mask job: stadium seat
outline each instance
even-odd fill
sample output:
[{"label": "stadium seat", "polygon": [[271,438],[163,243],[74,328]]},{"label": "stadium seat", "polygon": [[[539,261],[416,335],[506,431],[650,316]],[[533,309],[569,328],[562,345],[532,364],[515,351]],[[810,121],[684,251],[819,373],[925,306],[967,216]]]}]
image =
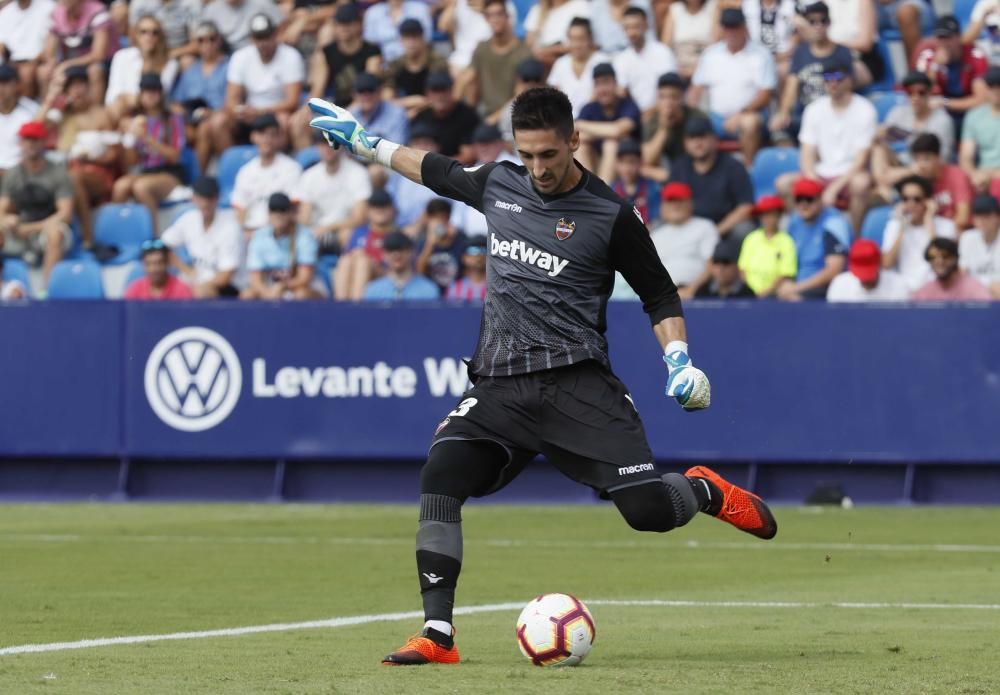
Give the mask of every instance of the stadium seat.
[{"label": "stadium seat", "polygon": [[296,152],[295,158],[304,171],[320,161],[320,153],[318,147],[312,146]]},{"label": "stadium seat", "polygon": [[876,81],[859,91],[865,95],[876,92],[890,92],[895,89],[896,81],[892,55],[889,47],[891,42],[887,40],[881,40],[876,42],[877,46],[885,67],[885,73],[881,80]]},{"label": "stadium seat", "polygon": [[776,179],[783,174],[796,172],[800,170],[799,152],[798,148],[790,147],[768,147],[760,150],[756,155],[750,169],[750,175],[755,197],[776,193],[775,183]]},{"label": "stadium seat", "polygon": [[124,282],[124,287],[127,288],[130,284],[144,275],[144,269],[141,261],[134,261],[130,266]]},{"label": "stadium seat", "polygon": [[61,261],[54,266],[50,279],[48,289],[48,299],[104,299],[104,294],[100,267],[95,261],[84,259],[68,261]]},{"label": "stadium seat", "polygon": [[967,29],[971,22],[971,15],[977,0],[954,0],[953,13],[958,20],[963,30]]},{"label": "stadium seat", "polygon": [[323,255],[318,258],[315,271],[316,276],[327,290],[328,296],[332,298],[334,295],[331,277],[331,273],[338,261],[339,256],[331,255]]},{"label": "stadium seat", "polygon": [[217,177],[220,189],[220,206],[228,207],[237,174],[242,166],[257,155],[257,148],[252,145],[238,145],[226,149],[219,157]]},{"label": "stadium seat", "polygon": [[874,105],[878,115],[878,122],[883,124],[889,112],[896,106],[907,103],[907,94],[900,92],[879,92],[869,94],[868,97]]},{"label": "stadium seat", "polygon": [[106,204],[100,208],[95,219],[94,230],[95,242],[119,248],[119,255],[106,262],[110,265],[121,265],[137,259],[140,254],[140,247],[143,242],[153,238],[153,224],[148,211],[142,204]]},{"label": "stadium seat", "polygon": [[515,35],[519,38],[524,38],[527,32],[524,27],[524,22],[531,8],[537,4],[537,0],[512,0],[516,9],[517,17],[514,29]]},{"label": "stadium seat", "polygon": [[881,246],[884,230],[891,216],[893,207],[890,205],[885,205],[870,209],[863,220],[860,237],[866,239],[872,240]]},{"label": "stadium seat", "polygon": [[22,284],[28,297],[31,297],[31,286],[28,266],[20,258],[4,257],[2,273],[5,281],[17,280]]},{"label": "stadium seat", "polygon": [[190,186],[195,180],[199,178],[201,173],[199,163],[194,149],[190,147],[186,147],[181,150],[180,158],[178,163],[184,169],[184,179],[183,183]]}]

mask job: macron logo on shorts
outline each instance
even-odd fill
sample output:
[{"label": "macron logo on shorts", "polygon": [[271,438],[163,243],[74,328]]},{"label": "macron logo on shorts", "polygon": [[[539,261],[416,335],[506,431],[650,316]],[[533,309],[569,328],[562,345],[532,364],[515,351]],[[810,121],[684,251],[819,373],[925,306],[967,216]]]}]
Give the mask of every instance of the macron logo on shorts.
[{"label": "macron logo on shorts", "polygon": [[515,213],[519,213],[523,212],[523,208],[519,205],[515,203],[503,202],[499,200],[495,200],[495,207],[501,209],[511,211]]},{"label": "macron logo on shorts", "polygon": [[622,467],[618,467],[618,475],[621,476],[628,475],[645,471],[653,471],[655,466],[651,463],[644,464]]},{"label": "macron logo on shorts", "polygon": [[491,234],[490,251],[491,255],[508,258],[537,267],[545,271],[549,277],[557,277],[570,261],[527,245],[522,241],[518,240],[508,241],[499,241],[493,232]]}]

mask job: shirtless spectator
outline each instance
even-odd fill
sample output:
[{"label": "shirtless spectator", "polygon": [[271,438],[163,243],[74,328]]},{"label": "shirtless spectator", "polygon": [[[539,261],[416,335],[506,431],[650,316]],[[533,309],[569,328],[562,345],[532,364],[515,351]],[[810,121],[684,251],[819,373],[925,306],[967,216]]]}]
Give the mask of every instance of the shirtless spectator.
[{"label": "shirtless spectator", "polygon": [[57,76],[50,83],[40,112],[51,117],[59,113],[59,118],[50,120],[50,127],[57,132],[56,148],[66,155],[74,191],[74,210],[79,220],[82,241],[85,248],[91,248],[93,241],[93,208],[110,200],[114,182],[121,173],[122,150],[120,134],[115,131],[110,113],[101,103],[93,100],[87,69],[82,66],[76,66]]}]

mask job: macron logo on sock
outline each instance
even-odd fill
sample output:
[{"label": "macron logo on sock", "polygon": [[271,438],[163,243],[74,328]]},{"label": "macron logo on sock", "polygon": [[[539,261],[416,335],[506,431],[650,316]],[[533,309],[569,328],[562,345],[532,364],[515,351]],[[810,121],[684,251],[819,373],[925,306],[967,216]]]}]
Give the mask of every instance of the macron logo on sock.
[{"label": "macron logo on sock", "polygon": [[542,269],[551,277],[557,277],[567,265],[569,261],[530,246],[519,240],[503,241],[498,240],[495,233],[491,233],[490,250],[491,255],[509,258]]}]

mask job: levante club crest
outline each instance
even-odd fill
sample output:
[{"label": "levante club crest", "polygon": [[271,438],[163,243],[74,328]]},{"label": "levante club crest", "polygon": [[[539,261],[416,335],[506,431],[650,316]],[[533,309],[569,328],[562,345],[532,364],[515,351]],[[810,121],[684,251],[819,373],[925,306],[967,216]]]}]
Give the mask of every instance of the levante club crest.
[{"label": "levante club crest", "polygon": [[575,231],[576,222],[565,218],[560,218],[556,224],[555,229],[555,235],[558,240],[564,241],[571,237]]}]

